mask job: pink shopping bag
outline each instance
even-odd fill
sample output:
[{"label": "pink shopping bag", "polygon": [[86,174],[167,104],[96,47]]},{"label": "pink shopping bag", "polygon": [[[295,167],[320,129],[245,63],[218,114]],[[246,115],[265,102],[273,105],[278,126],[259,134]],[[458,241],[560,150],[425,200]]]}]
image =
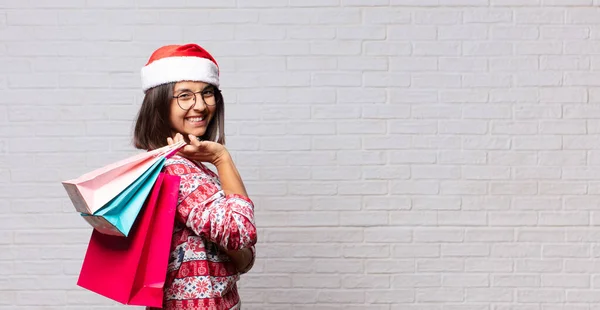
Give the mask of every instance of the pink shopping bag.
[{"label": "pink shopping bag", "polygon": [[179,143],[170,145],[151,151],[138,154],[111,164],[89,172],[75,179],[64,181],[62,183],[66,191],[76,210],[79,212],[92,215],[118,195],[163,157],[169,157],[186,144],[182,141]]},{"label": "pink shopping bag", "polygon": [[129,237],[122,237],[107,235],[94,230],[91,237],[81,270],[77,284],[82,287],[123,304],[157,307],[162,307],[164,285],[166,278],[170,248],[180,181],[179,177],[161,173],[158,178],[144,207],[140,213],[140,217],[134,226]]}]

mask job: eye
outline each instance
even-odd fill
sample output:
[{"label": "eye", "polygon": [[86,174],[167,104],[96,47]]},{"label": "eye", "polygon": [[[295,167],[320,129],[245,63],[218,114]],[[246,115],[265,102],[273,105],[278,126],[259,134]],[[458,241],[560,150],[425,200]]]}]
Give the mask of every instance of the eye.
[{"label": "eye", "polygon": [[191,100],[193,96],[191,93],[186,93],[188,92],[184,93],[183,93],[177,96],[179,100],[188,101],[186,100]]},{"label": "eye", "polygon": [[202,96],[205,97],[210,97],[214,96],[214,90],[210,89],[209,90],[205,90],[202,92]]}]

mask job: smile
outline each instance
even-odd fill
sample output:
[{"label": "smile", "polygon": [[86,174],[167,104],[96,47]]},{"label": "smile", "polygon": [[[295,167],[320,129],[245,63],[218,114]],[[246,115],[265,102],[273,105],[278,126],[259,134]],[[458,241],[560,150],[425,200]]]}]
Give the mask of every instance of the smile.
[{"label": "smile", "polygon": [[187,121],[195,123],[200,122],[201,122],[205,119],[202,117],[193,117],[189,118],[186,118]]}]

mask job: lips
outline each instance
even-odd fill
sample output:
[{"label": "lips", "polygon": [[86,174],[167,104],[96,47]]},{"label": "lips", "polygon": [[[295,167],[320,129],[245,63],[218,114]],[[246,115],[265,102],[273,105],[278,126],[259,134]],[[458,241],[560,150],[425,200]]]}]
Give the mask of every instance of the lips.
[{"label": "lips", "polygon": [[206,125],[206,117],[204,116],[195,116],[193,117],[186,117],[185,120],[187,123],[194,127],[202,127]]}]

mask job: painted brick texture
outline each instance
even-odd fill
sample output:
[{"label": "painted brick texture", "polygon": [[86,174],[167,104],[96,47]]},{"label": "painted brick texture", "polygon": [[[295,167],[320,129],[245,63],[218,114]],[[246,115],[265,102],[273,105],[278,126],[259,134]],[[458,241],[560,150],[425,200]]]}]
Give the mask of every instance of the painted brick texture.
[{"label": "painted brick texture", "polygon": [[258,258],[254,269],[239,282],[244,309],[489,310],[597,310],[600,299],[600,77],[600,0],[222,0],[218,1],[156,0],[64,0],[42,1],[0,0],[0,309],[126,309],[75,285],[91,229],[75,212],[59,182],[134,153],[130,142],[132,122],[141,102],[139,70],[153,50],[163,44],[193,42],[203,45],[219,60],[226,106],[228,144],[256,206],[256,220],[259,230]]}]

